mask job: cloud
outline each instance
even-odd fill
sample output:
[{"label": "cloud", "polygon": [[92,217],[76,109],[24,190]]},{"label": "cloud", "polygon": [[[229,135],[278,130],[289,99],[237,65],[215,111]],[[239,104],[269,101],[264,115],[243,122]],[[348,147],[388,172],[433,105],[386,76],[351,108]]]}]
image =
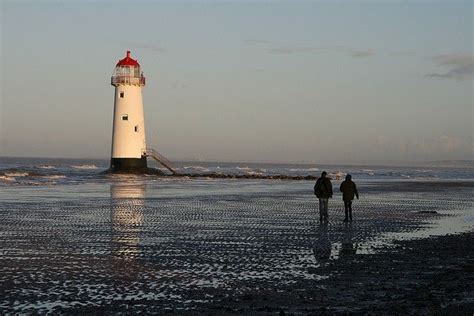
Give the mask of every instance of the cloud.
[{"label": "cloud", "polygon": [[438,67],[442,67],[447,70],[443,72],[432,73],[426,74],[426,77],[445,79],[454,79],[459,81],[473,79],[474,73],[474,56],[466,54],[465,55],[459,54],[446,54],[442,55],[438,55],[430,58]]},{"label": "cloud", "polygon": [[372,49],[357,49],[349,47],[327,46],[302,47],[294,46],[284,46],[282,47],[275,47],[267,49],[268,53],[279,54],[288,54],[309,53],[313,53],[332,52],[344,54],[356,58],[364,58],[369,57],[375,55],[375,51]]},{"label": "cloud", "polygon": [[393,51],[389,52],[389,55],[394,56],[404,56],[415,55],[415,52],[410,50],[405,50],[407,51]]},{"label": "cloud", "polygon": [[371,56],[375,54],[374,50],[370,49],[361,51],[354,50],[351,52],[351,56],[357,58],[362,58]]},{"label": "cloud", "polygon": [[464,138],[442,134],[437,136],[425,139],[426,138],[416,138],[408,140],[394,139],[382,135],[375,138],[374,150],[378,152],[384,152],[393,154],[397,153],[414,157],[417,156],[422,155],[426,157],[437,157],[436,159],[452,155],[457,155],[471,152],[473,148],[472,144]]},{"label": "cloud", "polygon": [[464,145],[464,141],[461,139],[456,137],[452,137],[447,135],[441,135],[433,140],[434,146],[434,148],[438,148],[440,150],[444,152],[449,152],[454,151],[459,149]]},{"label": "cloud", "polygon": [[249,45],[268,44],[270,44],[274,43],[274,42],[266,40],[252,39],[247,39],[243,41],[245,42],[245,43]]},{"label": "cloud", "polygon": [[453,65],[458,66],[462,66],[468,64],[472,64],[474,60],[474,56],[470,55],[450,54],[445,54],[443,55],[438,55],[434,57],[430,58],[434,61],[439,65],[446,65],[451,66]]},{"label": "cloud", "polygon": [[277,47],[275,48],[270,48],[266,50],[270,53],[279,54],[287,54],[306,53],[312,53],[317,52],[317,49],[309,47]]},{"label": "cloud", "polygon": [[275,41],[252,39],[248,39],[243,41],[248,45],[265,47],[267,52],[273,54],[294,54],[311,53],[334,52],[348,55],[355,58],[364,58],[369,57],[375,55],[375,51],[369,48],[367,49],[362,49],[354,48],[346,46],[313,46],[293,44],[275,42]]},{"label": "cloud", "polygon": [[149,50],[158,53],[166,53],[167,51],[167,49],[161,46],[152,45],[148,44],[141,44],[143,45],[138,45],[136,46],[147,50]]},{"label": "cloud", "polygon": [[122,46],[131,48],[132,50],[136,48],[144,49],[156,53],[160,54],[168,52],[166,48],[160,45],[156,45],[151,43],[138,42],[130,41],[120,40],[118,41],[114,41],[114,43],[116,43]]}]

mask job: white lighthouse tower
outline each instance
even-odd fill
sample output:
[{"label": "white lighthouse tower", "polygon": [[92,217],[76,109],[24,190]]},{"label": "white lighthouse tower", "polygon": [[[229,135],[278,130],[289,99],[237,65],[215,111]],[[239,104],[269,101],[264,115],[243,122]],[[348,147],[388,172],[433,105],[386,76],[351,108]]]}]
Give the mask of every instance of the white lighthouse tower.
[{"label": "white lighthouse tower", "polygon": [[130,51],[127,51],[126,57],[118,61],[111,79],[111,83],[115,88],[114,110],[112,144],[111,159],[111,171],[116,172],[140,172],[147,169],[145,131],[142,89],[145,85],[145,78],[142,73],[138,62],[131,57]]},{"label": "white lighthouse tower", "polygon": [[131,173],[142,173],[162,175],[163,174],[160,170],[147,167],[147,156],[152,158],[169,170],[172,174],[177,175],[172,163],[167,159],[154,150],[146,147],[144,116],[142,93],[142,89],[145,85],[145,78],[136,59],[131,58],[131,52],[127,51],[126,57],[118,61],[111,79],[111,84],[115,87],[114,110],[112,143],[110,171],[114,172]]}]

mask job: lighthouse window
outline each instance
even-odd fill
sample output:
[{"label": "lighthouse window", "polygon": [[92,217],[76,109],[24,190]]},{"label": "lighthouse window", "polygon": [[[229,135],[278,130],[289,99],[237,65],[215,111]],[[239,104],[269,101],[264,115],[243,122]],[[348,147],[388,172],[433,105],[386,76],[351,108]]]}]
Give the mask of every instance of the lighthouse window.
[{"label": "lighthouse window", "polygon": [[124,114],[126,115],[122,115],[122,120],[127,121],[128,121],[128,114]]},{"label": "lighthouse window", "polygon": [[138,126],[135,126],[134,128],[135,132],[138,132]]},{"label": "lighthouse window", "polygon": [[124,98],[124,93],[122,90],[120,93],[120,98]]}]

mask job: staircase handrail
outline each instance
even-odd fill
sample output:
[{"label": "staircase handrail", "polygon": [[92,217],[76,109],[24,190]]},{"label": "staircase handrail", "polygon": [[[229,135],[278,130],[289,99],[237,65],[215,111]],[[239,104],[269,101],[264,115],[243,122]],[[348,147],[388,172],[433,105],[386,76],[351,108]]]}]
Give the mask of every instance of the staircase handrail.
[{"label": "staircase handrail", "polygon": [[154,159],[170,171],[173,172],[171,173],[175,175],[178,173],[174,170],[174,166],[172,162],[167,159],[167,158],[160,154],[155,150],[151,148],[145,148],[144,151],[145,156],[148,156],[153,158]]}]

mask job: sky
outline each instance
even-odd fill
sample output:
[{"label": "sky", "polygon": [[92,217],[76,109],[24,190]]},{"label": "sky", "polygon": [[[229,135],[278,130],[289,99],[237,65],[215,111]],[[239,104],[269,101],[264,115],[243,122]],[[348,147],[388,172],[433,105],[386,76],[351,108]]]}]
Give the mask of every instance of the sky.
[{"label": "sky", "polygon": [[473,45],[473,1],[212,1],[0,1],[1,20],[0,55],[0,156],[110,158],[114,93],[109,81],[116,63],[129,50],[140,63],[147,79],[147,86],[143,90],[147,144],[170,159],[185,160],[353,163],[454,160],[473,160],[473,80],[474,68]]}]

